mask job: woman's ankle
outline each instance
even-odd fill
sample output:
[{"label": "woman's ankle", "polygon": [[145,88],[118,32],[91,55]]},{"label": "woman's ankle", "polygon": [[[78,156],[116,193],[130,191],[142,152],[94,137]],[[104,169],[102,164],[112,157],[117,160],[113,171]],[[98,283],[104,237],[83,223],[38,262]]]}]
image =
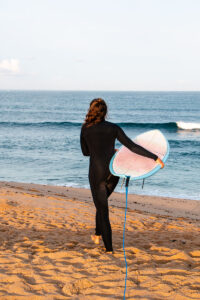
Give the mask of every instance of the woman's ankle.
[{"label": "woman's ankle", "polygon": [[114,252],[113,249],[106,249],[106,252]]}]

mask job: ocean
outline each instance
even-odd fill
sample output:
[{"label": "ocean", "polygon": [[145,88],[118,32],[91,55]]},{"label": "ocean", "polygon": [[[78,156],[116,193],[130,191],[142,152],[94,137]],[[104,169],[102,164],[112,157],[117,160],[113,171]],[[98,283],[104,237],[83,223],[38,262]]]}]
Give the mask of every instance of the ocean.
[{"label": "ocean", "polygon": [[[116,123],[121,126],[128,136],[132,138],[141,133],[151,129],[160,129],[169,141],[170,147],[170,154],[165,167],[153,176],[146,179],[142,190],[142,181],[131,182],[128,192],[138,194],[175,197],[200,200],[200,92],[139,92],[67,91],[0,91],[0,180],[78,187],[89,188],[88,177],[88,170],[89,158],[82,155],[80,147],[80,129],[90,102],[94,98],[101,97],[107,102],[109,111],[107,120]],[[115,191],[124,192],[125,187],[121,188],[121,180]],[[116,148],[121,145],[117,141]]]}]

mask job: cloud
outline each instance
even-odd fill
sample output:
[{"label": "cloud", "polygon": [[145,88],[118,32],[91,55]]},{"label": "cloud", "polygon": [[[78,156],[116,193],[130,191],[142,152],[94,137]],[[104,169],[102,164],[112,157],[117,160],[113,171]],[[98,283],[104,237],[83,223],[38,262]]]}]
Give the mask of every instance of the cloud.
[{"label": "cloud", "polygon": [[0,62],[0,73],[11,74],[18,74],[20,73],[19,60],[15,59],[11,58],[13,59],[5,59],[1,61]]}]

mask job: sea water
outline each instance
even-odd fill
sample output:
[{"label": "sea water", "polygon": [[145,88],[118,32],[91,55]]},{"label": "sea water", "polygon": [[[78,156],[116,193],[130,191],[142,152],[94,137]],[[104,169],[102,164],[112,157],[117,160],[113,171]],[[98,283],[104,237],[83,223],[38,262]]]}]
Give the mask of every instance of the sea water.
[{"label": "sea water", "polygon": [[[129,189],[130,193],[150,195],[166,196],[200,200],[200,92],[134,92],[64,91],[0,91],[0,180],[68,186],[88,188],[88,172],[89,158],[83,156],[80,147],[80,130],[91,100],[101,96],[107,103],[109,108],[108,121],[117,123],[132,140],[137,135],[150,129],[160,129],[169,141],[170,147],[170,154],[165,167],[153,176],[145,180],[144,190],[141,187],[143,182],[139,181],[132,182]],[[120,182],[115,191],[124,192],[124,188],[120,189]],[[119,142],[116,142],[116,148],[120,146]]]}]

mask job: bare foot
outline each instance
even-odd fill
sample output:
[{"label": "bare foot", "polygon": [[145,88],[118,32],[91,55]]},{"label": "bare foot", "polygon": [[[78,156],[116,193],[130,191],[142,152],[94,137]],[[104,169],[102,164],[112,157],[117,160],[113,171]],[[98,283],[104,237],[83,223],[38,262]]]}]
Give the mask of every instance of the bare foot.
[{"label": "bare foot", "polygon": [[93,235],[91,235],[91,237],[92,241],[96,244],[99,244],[100,242],[100,240],[101,236]]},{"label": "bare foot", "polygon": [[106,251],[106,254],[114,254],[114,251]]}]

